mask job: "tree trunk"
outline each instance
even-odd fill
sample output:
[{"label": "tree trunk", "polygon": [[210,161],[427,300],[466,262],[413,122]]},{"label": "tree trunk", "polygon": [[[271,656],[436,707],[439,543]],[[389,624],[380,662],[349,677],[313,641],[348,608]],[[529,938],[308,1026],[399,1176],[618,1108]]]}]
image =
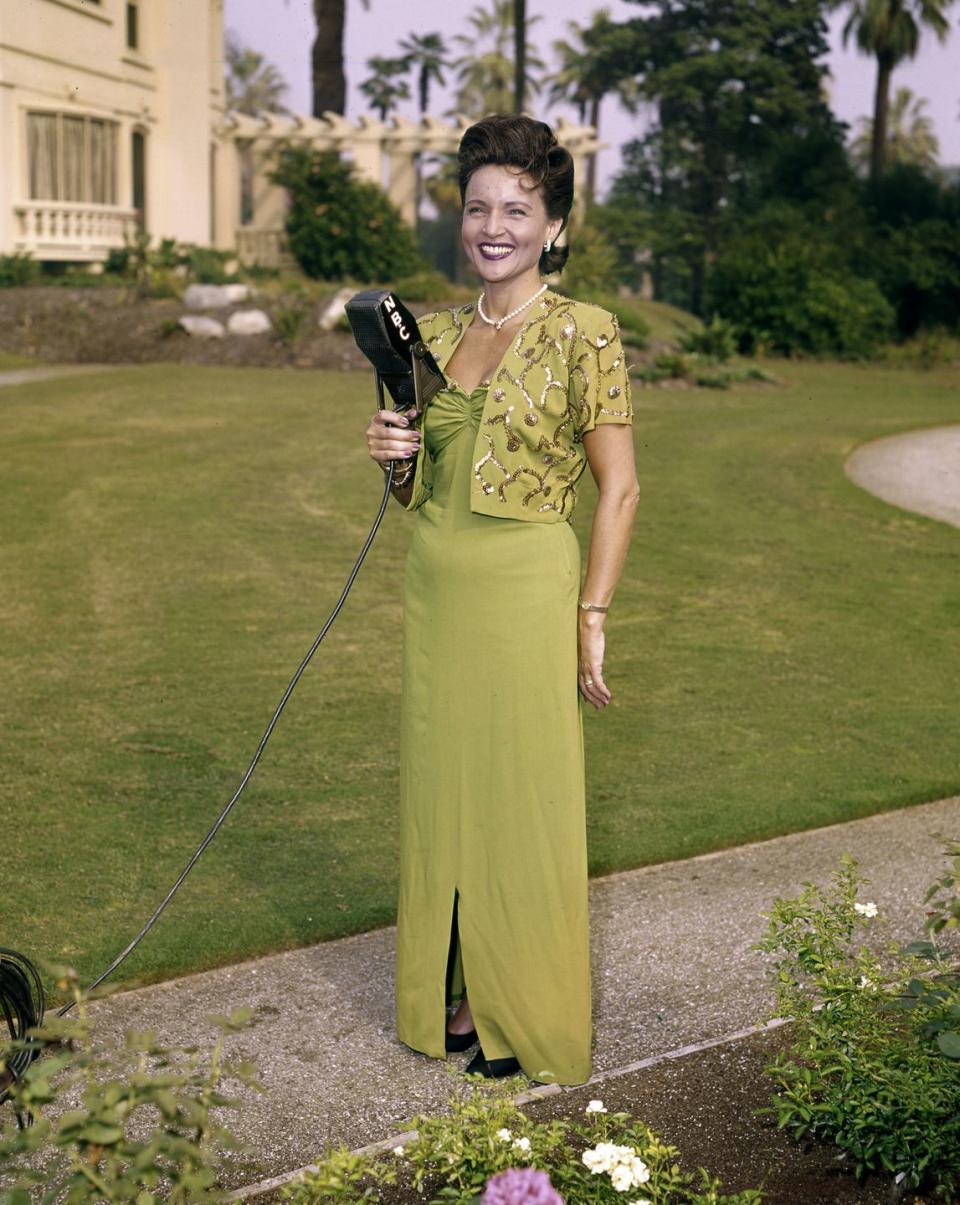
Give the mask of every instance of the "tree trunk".
[{"label": "tree trunk", "polygon": [[875,96],[870,168],[870,178],[875,181],[879,180],[885,171],[886,161],[890,82],[893,68],[893,62],[885,57],[878,57],[878,69]]},{"label": "tree trunk", "polygon": [[526,7],[525,0],[514,0],[514,41],[515,63],[514,86],[514,111],[518,114],[523,112],[525,99],[526,52],[525,37],[525,17]]},{"label": "tree trunk", "polygon": [[[588,156],[586,186],[586,193],[588,202],[593,204],[596,194],[597,152],[595,151]],[[593,98],[590,107],[590,118],[589,123],[593,128],[596,137],[599,133],[600,98]]]},{"label": "tree trunk", "polygon": [[326,110],[344,115],[346,84],[343,62],[343,49],[346,0],[314,0],[314,10],[316,25],[316,34],[312,49],[312,112],[314,117],[321,117]]}]

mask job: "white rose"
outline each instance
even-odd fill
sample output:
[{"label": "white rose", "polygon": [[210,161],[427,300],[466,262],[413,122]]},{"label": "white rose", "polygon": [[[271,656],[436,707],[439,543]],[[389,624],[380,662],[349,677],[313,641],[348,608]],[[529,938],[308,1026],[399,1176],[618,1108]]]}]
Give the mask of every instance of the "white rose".
[{"label": "white rose", "polygon": [[874,917],[878,915],[877,905],[873,902],[868,902],[863,904],[859,903],[854,903],[854,909],[860,914],[866,917]]},{"label": "white rose", "polygon": [[512,1138],[512,1134],[510,1130],[506,1128],[501,1128],[496,1135],[501,1141],[510,1141]]},{"label": "white rose", "polygon": [[611,1181],[614,1188],[617,1192],[624,1192],[635,1186],[632,1173],[629,1167],[624,1164],[619,1164],[614,1167],[610,1173]]},{"label": "white rose", "polygon": [[619,1149],[610,1143],[600,1143],[595,1148],[585,1151],[581,1158],[584,1163],[594,1174],[608,1171],[619,1162]]},{"label": "white rose", "polygon": [[589,1149],[584,1151],[581,1157],[583,1163],[593,1174],[597,1174],[603,1170],[600,1157],[595,1149]]},{"label": "white rose", "polygon": [[401,1144],[392,1149],[393,1150],[393,1154],[398,1157],[404,1157],[404,1148]]},{"label": "white rose", "polygon": [[530,1140],[526,1137],[521,1137],[514,1140],[512,1144],[514,1148],[524,1152],[530,1151]]},{"label": "white rose", "polygon": [[604,1107],[602,1100],[591,1100],[586,1107],[584,1111],[588,1114],[597,1113],[607,1113],[608,1110]]}]

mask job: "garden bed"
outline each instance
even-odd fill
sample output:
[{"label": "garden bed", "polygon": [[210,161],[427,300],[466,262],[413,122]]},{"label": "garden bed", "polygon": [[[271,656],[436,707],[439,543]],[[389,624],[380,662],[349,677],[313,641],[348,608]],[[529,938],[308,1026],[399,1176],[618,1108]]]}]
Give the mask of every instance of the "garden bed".
[{"label": "garden bed", "polygon": [[[779,1027],[679,1057],[666,1059],[652,1066],[526,1102],[520,1108],[534,1125],[564,1118],[583,1120],[588,1102],[600,1098],[609,1114],[624,1112],[642,1122],[680,1152],[680,1167],[693,1174],[701,1167],[721,1180],[725,1195],[760,1188],[768,1205],[853,1205],[877,1205],[897,1199],[890,1179],[871,1175],[861,1184],[830,1147],[815,1142],[797,1143],[768,1115],[758,1116],[755,1111],[769,1106],[774,1085],[764,1069],[789,1042],[789,1027]],[[442,1182],[430,1182],[425,1193],[416,1192],[409,1175],[402,1174],[398,1185],[378,1187],[376,1197],[387,1205],[408,1205],[432,1200]],[[259,1202],[283,1200],[282,1189],[253,1198]],[[297,1194],[299,1203],[324,1197]],[[397,1164],[397,1157],[390,1151],[382,1157]],[[908,1199],[917,1204],[925,1199],[911,1195]],[[567,1205],[578,1205],[568,1195]]]},{"label": "garden bed", "polygon": [[[286,342],[275,333],[219,338],[194,338],[176,326],[181,316],[190,312],[178,298],[139,299],[134,288],[101,287],[97,288],[39,287],[0,289],[0,352],[29,356],[53,363],[136,363],[167,362],[240,367],[324,368],[335,371],[370,367],[348,332],[320,330],[316,316],[323,311],[323,303],[307,303],[296,337]],[[277,295],[254,294],[253,299],[230,309],[262,308],[276,325],[280,311],[292,308],[289,300]],[[203,311],[223,321],[231,310]],[[419,306],[418,313],[430,307]]]},{"label": "garden bed", "polygon": [[682,1153],[681,1164],[690,1171],[702,1166],[721,1179],[727,1193],[763,1186],[766,1201],[780,1205],[888,1201],[890,1183],[873,1176],[862,1185],[839,1163],[834,1150],[817,1143],[797,1144],[769,1115],[757,1116],[754,1111],[769,1106],[774,1085],[763,1069],[788,1042],[789,1028],[781,1027],[637,1071],[526,1106],[530,1117],[538,1121],[582,1111],[590,1100],[599,1096],[610,1112],[625,1111],[642,1120]]},{"label": "garden bed", "polygon": [[[231,312],[256,308],[267,313],[275,330],[265,334],[206,338],[189,335],[177,325],[182,316],[201,312],[188,309],[178,297],[138,297],[135,286],[34,286],[0,289],[0,356],[23,356],[51,363],[139,364],[157,362],[226,366],[340,370],[369,369],[369,364],[347,329],[321,330],[317,321],[338,290],[336,286],[311,285],[290,291],[272,282],[262,289],[254,289],[250,300],[227,308],[201,311],[225,324]],[[650,303],[634,303],[650,330],[649,353],[641,353],[635,345],[628,348],[632,365],[675,347],[676,333],[686,329],[668,307]],[[416,317],[458,302],[453,298],[408,303]],[[629,323],[623,327],[625,340],[630,339]],[[683,373],[661,372],[657,379]],[[606,305],[616,305],[616,298],[603,299]]]}]

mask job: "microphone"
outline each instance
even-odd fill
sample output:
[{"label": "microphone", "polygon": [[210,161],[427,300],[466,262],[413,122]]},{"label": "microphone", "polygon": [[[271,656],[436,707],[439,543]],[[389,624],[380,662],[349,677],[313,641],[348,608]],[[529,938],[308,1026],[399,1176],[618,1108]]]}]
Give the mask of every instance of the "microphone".
[{"label": "microphone", "polygon": [[394,401],[396,410],[404,410],[415,404],[419,418],[423,407],[446,383],[445,377],[421,338],[416,319],[394,294],[387,290],[368,290],[356,294],[346,305],[346,313],[358,346],[375,367],[379,402],[383,409],[383,386],[387,389]]}]

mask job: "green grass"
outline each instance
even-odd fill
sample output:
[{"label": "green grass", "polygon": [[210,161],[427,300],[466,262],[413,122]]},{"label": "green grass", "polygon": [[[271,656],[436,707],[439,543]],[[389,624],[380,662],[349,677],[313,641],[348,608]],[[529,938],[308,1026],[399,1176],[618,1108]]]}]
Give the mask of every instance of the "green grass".
[{"label": "green grass", "polygon": [[[0,941],[34,957],[72,961],[87,979],[109,962],[157,902],[233,789],[291,672],[334,603],[376,512],[383,479],[366,455],[363,431],[374,404],[369,376],[162,366],[8,388],[0,392],[5,446],[0,539],[0,815],[4,837]],[[833,364],[777,364],[784,385],[714,391],[637,389],[635,431],[643,496],[631,552],[607,625],[608,710],[585,709],[591,865],[594,874],[668,860],[947,795],[960,789],[956,720],[956,670],[960,648],[960,531],[891,508],[846,481],[841,463],[859,441],[958,418],[958,375]],[[143,981],[383,925],[394,919],[397,847],[396,801],[402,564],[414,520],[393,503],[344,609],[300,685],[244,798],[157,928],[123,969]],[[585,550],[595,493],[584,487],[574,525]]]},{"label": "green grass", "polygon": [[41,362],[34,358],[7,352],[0,350],[0,372],[13,370],[31,367],[40,366]]},{"label": "green grass", "polygon": [[637,298],[631,301],[631,305],[646,321],[650,329],[650,338],[657,342],[677,342],[681,334],[691,330],[699,330],[703,323],[691,313],[664,302]]}]

